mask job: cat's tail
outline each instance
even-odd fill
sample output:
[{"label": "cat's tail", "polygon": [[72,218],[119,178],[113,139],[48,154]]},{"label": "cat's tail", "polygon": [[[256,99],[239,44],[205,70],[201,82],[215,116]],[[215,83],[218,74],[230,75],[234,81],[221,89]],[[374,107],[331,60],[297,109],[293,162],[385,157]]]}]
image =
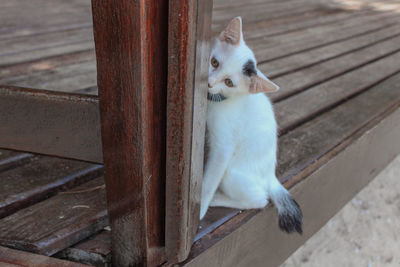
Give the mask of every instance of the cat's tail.
[{"label": "cat's tail", "polygon": [[297,231],[298,233],[302,234],[302,212],[297,202],[293,198],[287,190],[283,187],[279,181],[275,178],[270,186],[269,195],[272,201],[276,207],[278,212],[279,218],[279,226],[281,230],[285,232],[290,233]]}]

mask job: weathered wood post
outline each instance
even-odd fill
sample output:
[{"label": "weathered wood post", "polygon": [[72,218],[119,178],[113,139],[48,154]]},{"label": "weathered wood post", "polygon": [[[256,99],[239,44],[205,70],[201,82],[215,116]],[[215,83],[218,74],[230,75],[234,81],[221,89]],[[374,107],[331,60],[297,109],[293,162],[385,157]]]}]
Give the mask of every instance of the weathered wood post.
[{"label": "weathered wood post", "polygon": [[197,230],[199,219],[199,206],[203,168],[203,161],[205,122],[208,68],[211,27],[212,0],[196,0],[192,1],[170,1],[169,10],[168,68],[167,125],[167,154],[166,211],[166,251],[169,262],[183,261],[189,253]]},{"label": "weathered wood post", "polygon": [[206,84],[207,80],[212,1],[164,1],[92,0],[102,131],[102,137],[109,215],[112,234],[113,261],[116,266],[151,266],[160,264],[167,259],[170,263],[184,260],[188,255],[197,229],[199,213],[199,202],[202,176],[206,102]]},{"label": "weathered wood post", "polygon": [[105,0],[92,0],[93,17],[97,64],[103,151],[109,215],[112,232],[112,257],[115,266],[157,266],[165,260],[165,242],[164,238],[165,214],[165,160],[167,71],[168,1],[164,0],[157,1]]}]

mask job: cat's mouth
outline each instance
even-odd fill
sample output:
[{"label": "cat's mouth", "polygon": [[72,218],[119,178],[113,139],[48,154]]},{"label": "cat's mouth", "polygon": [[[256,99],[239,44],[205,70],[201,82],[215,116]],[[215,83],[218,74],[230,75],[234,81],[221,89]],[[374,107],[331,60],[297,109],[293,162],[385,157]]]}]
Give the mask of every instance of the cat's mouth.
[{"label": "cat's mouth", "polygon": [[213,94],[209,92],[208,93],[207,98],[209,101],[216,102],[221,102],[227,99],[225,96],[220,93]]}]

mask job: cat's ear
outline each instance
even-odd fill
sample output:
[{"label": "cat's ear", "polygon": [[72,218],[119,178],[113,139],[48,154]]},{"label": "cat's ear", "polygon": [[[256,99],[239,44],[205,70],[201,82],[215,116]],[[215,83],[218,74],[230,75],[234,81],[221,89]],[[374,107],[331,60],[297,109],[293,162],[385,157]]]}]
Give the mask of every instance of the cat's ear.
[{"label": "cat's ear", "polygon": [[228,43],[234,45],[238,45],[243,37],[242,36],[242,20],[240,16],[238,16],[231,20],[227,27],[224,31],[222,31],[219,37],[220,41]]},{"label": "cat's ear", "polygon": [[279,90],[279,86],[274,83],[263,75],[260,71],[257,71],[257,74],[250,77],[250,83],[249,92],[253,94],[264,92],[264,93],[269,92],[274,92]]}]

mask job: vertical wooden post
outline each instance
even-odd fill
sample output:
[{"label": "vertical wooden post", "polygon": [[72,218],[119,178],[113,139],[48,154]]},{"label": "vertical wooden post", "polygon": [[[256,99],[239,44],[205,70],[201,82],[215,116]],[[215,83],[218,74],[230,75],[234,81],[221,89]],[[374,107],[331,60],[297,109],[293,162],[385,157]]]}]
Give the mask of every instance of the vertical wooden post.
[{"label": "vertical wooden post", "polygon": [[203,167],[203,160],[205,125],[207,85],[209,54],[209,48],[211,29],[212,0],[190,0],[188,1],[170,1],[169,8],[168,64],[167,127],[167,159],[166,206],[166,248],[167,258],[170,263],[184,260],[189,253],[197,230],[199,219],[199,207]]},{"label": "vertical wooden post", "polygon": [[165,149],[167,66],[168,1],[164,0],[155,1],[139,0],[92,0],[100,105],[103,152],[110,223],[112,231],[112,258],[115,266],[153,266],[161,264],[164,260],[165,194]]}]

